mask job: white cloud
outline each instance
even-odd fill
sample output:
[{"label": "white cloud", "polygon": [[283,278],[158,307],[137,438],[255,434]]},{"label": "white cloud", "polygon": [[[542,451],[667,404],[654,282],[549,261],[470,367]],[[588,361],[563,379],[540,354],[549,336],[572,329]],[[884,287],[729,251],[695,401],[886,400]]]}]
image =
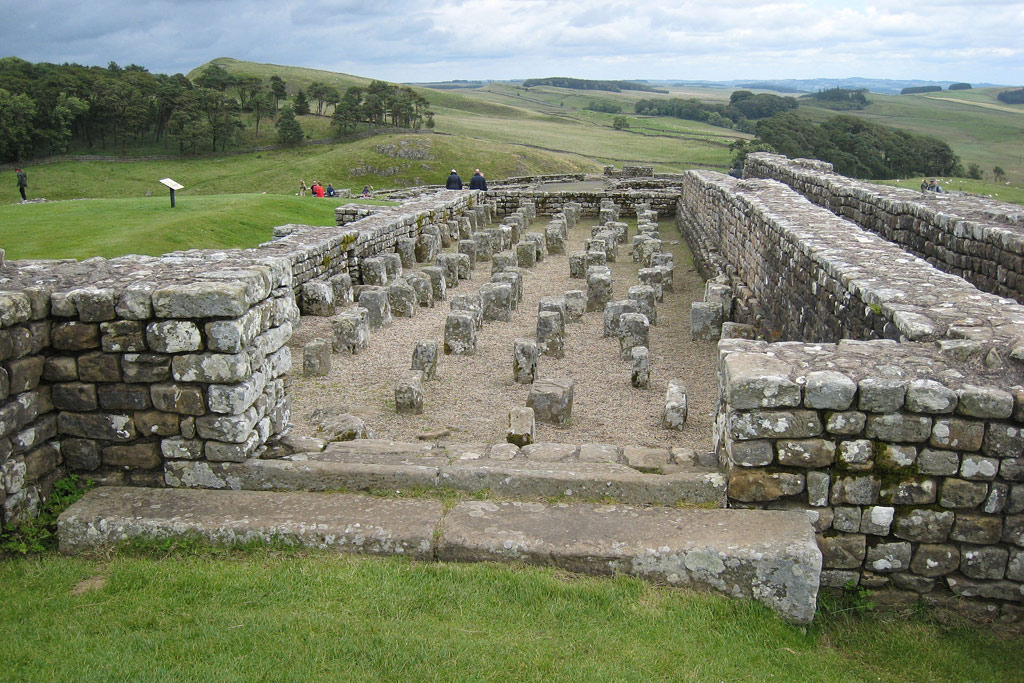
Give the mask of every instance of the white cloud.
[{"label": "white cloud", "polygon": [[857,75],[879,77],[1024,83],[1024,0],[931,0],[917,5],[895,0],[720,0],[713,4],[695,0],[472,0],[400,0],[377,3],[347,0],[93,0],[86,11],[69,11],[66,2],[0,0],[0,50],[33,61],[139,64],[157,72],[185,71],[221,55],[247,60],[323,68],[397,81],[524,77],[558,75],[598,78],[773,78]]}]

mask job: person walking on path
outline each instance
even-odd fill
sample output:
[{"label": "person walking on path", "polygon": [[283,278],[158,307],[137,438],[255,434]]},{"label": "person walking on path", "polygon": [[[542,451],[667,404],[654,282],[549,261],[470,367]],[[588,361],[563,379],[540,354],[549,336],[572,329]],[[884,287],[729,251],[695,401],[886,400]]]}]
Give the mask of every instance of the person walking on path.
[{"label": "person walking on path", "polygon": [[16,168],[18,188],[20,192],[23,201],[27,200],[26,192],[27,186],[27,175],[22,169]]},{"label": "person walking on path", "polygon": [[452,170],[446,181],[446,189],[453,190],[459,190],[463,189],[463,184],[461,178],[455,169]]},{"label": "person walking on path", "polygon": [[487,191],[487,186],[486,181],[480,169],[476,169],[471,179],[469,187],[470,190],[478,190]]}]

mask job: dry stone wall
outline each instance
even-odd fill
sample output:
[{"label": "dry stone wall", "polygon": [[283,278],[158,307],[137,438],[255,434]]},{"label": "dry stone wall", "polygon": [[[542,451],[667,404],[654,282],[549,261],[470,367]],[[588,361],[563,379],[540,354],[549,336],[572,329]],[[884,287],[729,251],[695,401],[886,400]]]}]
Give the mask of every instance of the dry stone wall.
[{"label": "dry stone wall", "polygon": [[572,204],[579,204],[581,208],[580,215],[586,217],[597,217],[600,213],[602,201],[611,200],[622,210],[622,216],[635,215],[637,205],[647,205],[650,210],[657,211],[660,218],[670,218],[675,217],[679,192],[678,187],[666,187],[662,185],[657,189],[635,190],[583,191],[575,190],[553,191],[543,191],[531,189],[503,189],[488,191],[487,196],[488,201],[493,202],[497,217],[512,215],[523,206],[530,204],[534,205],[538,215],[550,216],[564,211],[566,207]]},{"label": "dry stone wall", "polygon": [[679,222],[703,269],[750,293],[761,327],[793,341],[721,340],[719,347],[720,404],[715,433],[717,453],[729,479],[728,493],[731,506],[808,510],[814,521],[824,558],[823,585],[889,586],[924,593],[943,585],[958,596],[983,599],[1009,619],[1019,619],[1024,597],[1024,309],[1014,301],[987,294],[799,196],[789,188],[772,180],[738,180],[712,172],[689,171],[680,201]]},{"label": "dry stone wall", "polygon": [[1024,211],[1020,206],[960,193],[923,193],[902,188],[882,186],[841,176],[832,172],[831,164],[815,160],[795,159],[764,153],[749,154],[744,167],[744,177],[769,178],[785,183],[812,201],[899,245],[945,272],[962,277],[982,290],[1024,302]]},{"label": "dry stone wall", "polygon": [[257,456],[268,439],[288,428],[290,408],[285,386],[292,359],[286,344],[299,317],[295,294],[306,283],[357,272],[360,259],[394,248],[399,237],[417,235],[422,226],[464,214],[472,204],[477,193],[440,192],[397,207],[379,207],[344,228],[292,225],[275,228],[275,240],[247,250],[192,250],[156,257],[132,256],[110,259],[0,262],[0,492],[4,522],[31,515],[65,472],[79,472],[100,483],[160,486],[180,468],[190,471],[190,486],[203,486],[204,463],[237,462]]}]

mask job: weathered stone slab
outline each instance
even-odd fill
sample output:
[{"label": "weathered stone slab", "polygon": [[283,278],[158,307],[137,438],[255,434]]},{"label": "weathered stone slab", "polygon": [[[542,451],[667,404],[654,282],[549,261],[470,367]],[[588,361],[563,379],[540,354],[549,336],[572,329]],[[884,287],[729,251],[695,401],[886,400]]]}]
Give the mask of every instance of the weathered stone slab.
[{"label": "weathered stone slab", "polygon": [[527,406],[533,408],[538,421],[556,425],[566,424],[571,418],[575,380],[559,378],[557,379],[537,379],[532,386],[527,399]]},{"label": "weathered stone slab", "polygon": [[745,597],[762,601],[787,619],[808,623],[814,616],[822,558],[806,515],[800,512],[727,510],[683,510],[618,506],[549,506],[537,503],[499,503],[473,501],[461,503],[447,516],[438,549],[439,558],[446,561],[508,561],[557,566],[568,570],[601,574],[628,573],[672,584],[715,589],[734,597]]},{"label": "weathered stone slab", "polygon": [[70,554],[138,538],[157,539],[183,535],[199,536],[215,543],[275,542],[369,554],[396,554],[424,560],[432,559],[434,531],[440,522],[443,507],[439,501],[391,499],[359,495],[248,491],[202,491],[179,489],[101,487],[92,491],[61,514],[57,524],[61,551]]}]

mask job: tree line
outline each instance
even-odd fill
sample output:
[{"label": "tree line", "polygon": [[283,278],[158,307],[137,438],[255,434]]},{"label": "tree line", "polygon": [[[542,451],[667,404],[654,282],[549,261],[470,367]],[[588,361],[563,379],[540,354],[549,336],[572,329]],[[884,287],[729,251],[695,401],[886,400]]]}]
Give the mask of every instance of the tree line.
[{"label": "tree line", "polygon": [[792,158],[799,157],[820,159],[832,163],[836,172],[851,177],[870,179],[898,178],[916,176],[963,176],[964,172],[960,159],[945,142],[937,138],[879,124],[851,115],[838,115],[819,123],[793,112],[784,112],[758,122],[755,129],[761,149],[770,149]]},{"label": "tree line", "polygon": [[706,103],[694,98],[644,99],[638,100],[635,105],[635,112],[640,115],[670,116],[683,119],[702,121],[720,127],[733,128],[746,132],[753,132],[752,121],[769,117],[777,113],[796,109],[799,105],[795,98],[764,93],[758,94],[744,90],[738,90],[731,93],[729,105]]},{"label": "tree line", "polygon": [[275,119],[280,141],[294,143],[305,138],[294,114],[326,115],[333,110],[332,124],[342,135],[360,126],[433,127],[433,115],[426,100],[411,89],[374,80],[367,88],[350,88],[342,95],[334,87],[316,81],[294,94],[290,105],[280,106],[290,96],[286,81],[276,74],[265,80],[257,76],[231,74],[221,66],[213,63],[192,81],[180,73],[172,75],[150,73],[145,67],[133,64],[123,68],[112,61],[106,67],[42,63],[34,64],[16,57],[0,58],[0,161],[12,161],[44,155],[68,153],[73,146],[126,154],[129,146],[176,143],[179,153],[225,150],[241,144],[241,132],[251,125],[258,137],[262,122]]},{"label": "tree line", "polygon": [[628,81],[593,80],[563,77],[539,78],[527,79],[522,82],[522,87],[527,88],[537,86],[546,86],[582,90],[597,90],[615,92],[626,90],[660,93],[667,93],[667,90],[658,89],[646,84]]}]

